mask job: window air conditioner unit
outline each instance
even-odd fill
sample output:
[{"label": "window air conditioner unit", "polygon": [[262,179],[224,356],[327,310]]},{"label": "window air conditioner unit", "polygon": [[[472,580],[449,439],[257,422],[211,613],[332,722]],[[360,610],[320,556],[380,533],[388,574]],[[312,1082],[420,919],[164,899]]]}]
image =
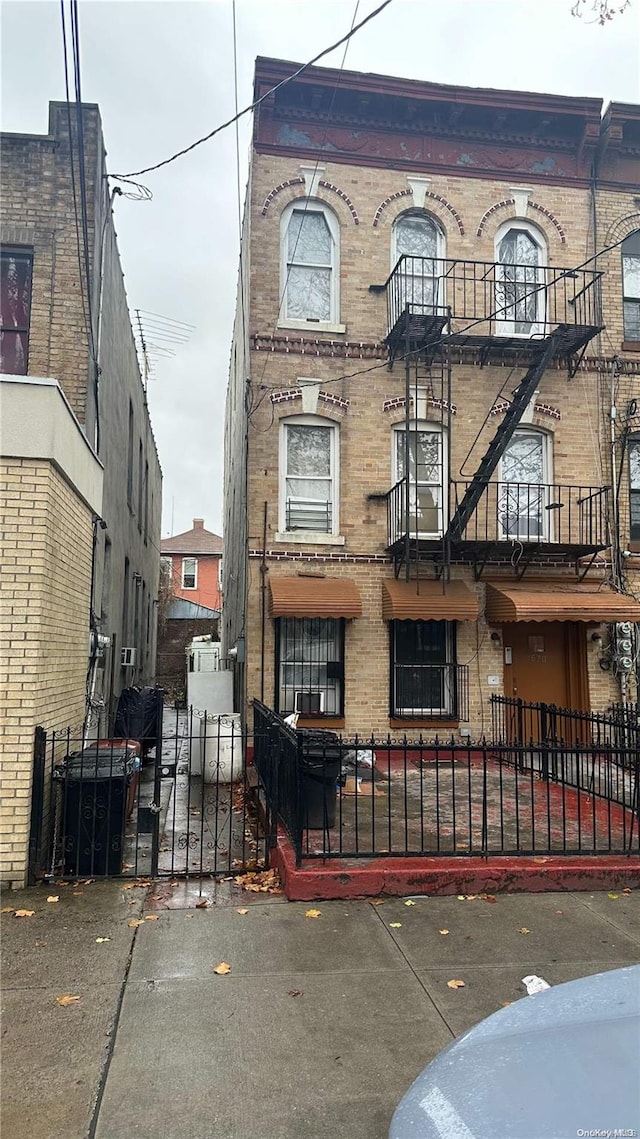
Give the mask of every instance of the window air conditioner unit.
[{"label": "window air conditioner unit", "polygon": [[136,662],[136,653],[137,651],[135,647],[122,647],[121,652],[121,667],[134,667]]},{"label": "window air conditioner unit", "polygon": [[325,702],[325,696],[323,692],[317,691],[296,691],[294,695],[294,711],[304,715],[314,715],[324,712]]}]

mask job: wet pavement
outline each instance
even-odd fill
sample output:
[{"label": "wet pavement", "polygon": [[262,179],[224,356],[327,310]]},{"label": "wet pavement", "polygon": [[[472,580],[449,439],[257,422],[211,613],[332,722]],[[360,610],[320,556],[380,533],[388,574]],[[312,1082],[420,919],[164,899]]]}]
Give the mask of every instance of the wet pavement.
[{"label": "wet pavement", "polygon": [[[220,882],[163,881],[145,887],[119,882],[55,885],[5,896],[2,920],[3,968],[3,1038],[2,1133],[13,1139],[330,1139],[385,1139],[395,1104],[424,1064],[454,1037],[508,1002],[527,998],[521,978],[534,973],[554,983],[640,961],[640,891],[394,898],[301,904],[286,902],[267,876],[236,876]],[[221,963],[229,964],[229,972],[215,973]],[[60,995],[78,999],[58,1005]],[[16,918],[15,908],[34,912]],[[451,978],[465,983],[450,989]]]}]

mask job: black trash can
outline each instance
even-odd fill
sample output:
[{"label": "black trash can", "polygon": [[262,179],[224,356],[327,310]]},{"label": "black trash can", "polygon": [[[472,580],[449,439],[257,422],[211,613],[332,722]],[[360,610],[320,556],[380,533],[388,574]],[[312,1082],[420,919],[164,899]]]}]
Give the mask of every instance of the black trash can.
[{"label": "black trash can", "polygon": [[335,733],[327,730],[299,729],[297,733],[301,745],[300,752],[300,777],[302,817],[303,826],[309,829],[321,829],[333,827],[335,823],[337,790],[337,783],[341,767],[341,746],[339,738]]},{"label": "black trash can", "polygon": [[122,870],[125,830],[129,790],[136,768],[136,758],[131,749],[125,747],[103,748],[85,748],[82,752],[70,754],[56,770],[56,777],[61,783],[63,874],[94,877],[120,874]]}]

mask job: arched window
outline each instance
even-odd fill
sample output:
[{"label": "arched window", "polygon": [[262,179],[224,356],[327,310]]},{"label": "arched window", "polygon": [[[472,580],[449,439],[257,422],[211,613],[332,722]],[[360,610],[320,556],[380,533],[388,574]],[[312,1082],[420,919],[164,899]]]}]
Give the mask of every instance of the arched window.
[{"label": "arched window", "polygon": [[542,431],[523,427],[515,431],[503,454],[501,462],[501,481],[499,490],[498,515],[502,537],[526,542],[551,541],[552,536],[549,530],[550,512],[547,508],[551,500],[551,438]]},{"label": "arched window", "polygon": [[628,236],[622,244],[623,305],[624,319],[624,336],[627,341],[640,341],[640,229]]},{"label": "arched window", "polygon": [[547,259],[544,239],[537,229],[524,221],[516,219],[500,227],[496,236],[496,330],[500,335],[523,336],[540,335],[544,330],[546,315],[545,267]]},{"label": "arched window", "polygon": [[280,530],[286,532],[314,532],[330,534],[338,534],[338,461],[339,457],[338,424],[318,416],[302,415],[287,418],[281,422],[280,451]]},{"label": "arched window", "polygon": [[392,270],[402,258],[399,268],[399,277],[401,292],[401,308],[409,305],[411,313],[432,314],[444,310],[444,280],[442,260],[445,254],[444,234],[434,219],[424,211],[412,211],[403,214],[396,220],[392,233]]},{"label": "arched window", "polygon": [[403,495],[403,530],[424,537],[442,535],[447,523],[446,499],[444,495],[446,463],[446,435],[438,424],[410,420],[408,436],[403,423],[393,427],[393,454],[392,458],[394,483],[403,479],[407,470],[409,478],[409,518],[406,520],[406,499]]},{"label": "arched window", "polygon": [[335,323],[339,322],[339,256],[340,236],[338,220],[331,210],[321,202],[298,200],[290,204],[283,212],[281,223],[281,316],[283,320]]}]

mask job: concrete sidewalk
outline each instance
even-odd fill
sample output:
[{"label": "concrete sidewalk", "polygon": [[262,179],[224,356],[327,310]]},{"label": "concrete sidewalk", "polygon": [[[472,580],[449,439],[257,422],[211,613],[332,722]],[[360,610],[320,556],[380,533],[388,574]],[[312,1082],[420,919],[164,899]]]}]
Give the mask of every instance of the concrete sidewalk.
[{"label": "concrete sidewalk", "polygon": [[[32,919],[3,918],[5,956],[4,1133],[12,1139],[220,1139],[385,1139],[394,1106],[416,1074],[451,1039],[506,1003],[525,996],[521,978],[535,972],[554,983],[640,961],[640,893],[498,895],[495,901],[452,897],[401,899],[304,904],[258,894],[220,893],[218,904],[195,910],[193,889],[150,889],[143,915],[151,919],[131,928],[128,923],[142,903],[114,882],[87,886],[83,896],[48,905],[41,891],[29,891],[18,900],[37,911]],[[64,989],[82,999],[63,1009],[54,1000]],[[216,975],[212,969],[223,960],[232,967],[227,976]],[[449,989],[450,979],[464,980],[464,988]],[[112,941],[95,944],[99,929]]]}]

